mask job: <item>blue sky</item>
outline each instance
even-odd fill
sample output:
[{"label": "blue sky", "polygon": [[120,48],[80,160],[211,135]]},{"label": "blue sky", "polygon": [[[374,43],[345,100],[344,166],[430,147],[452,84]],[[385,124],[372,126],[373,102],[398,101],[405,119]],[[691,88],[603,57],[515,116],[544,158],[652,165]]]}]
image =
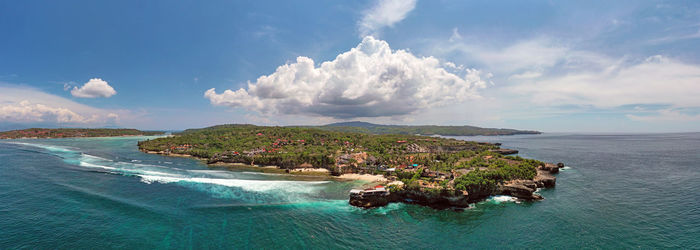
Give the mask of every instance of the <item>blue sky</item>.
[{"label": "blue sky", "polygon": [[700,1],[355,1],[190,1],[0,1],[0,129],[36,126],[65,127],[133,127],[145,129],[181,129],[227,123],[251,123],[264,125],[321,124],[339,121],[358,120],[391,124],[425,124],[470,125],[554,131],[599,132],[663,132],[700,130],[700,22]]}]

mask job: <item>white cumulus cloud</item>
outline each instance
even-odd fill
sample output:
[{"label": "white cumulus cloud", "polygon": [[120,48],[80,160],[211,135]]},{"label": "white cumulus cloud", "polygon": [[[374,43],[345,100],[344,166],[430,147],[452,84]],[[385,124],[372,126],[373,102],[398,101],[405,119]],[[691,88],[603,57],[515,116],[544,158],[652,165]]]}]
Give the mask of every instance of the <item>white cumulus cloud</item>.
[{"label": "white cumulus cloud", "polygon": [[129,111],[123,110],[112,110],[95,108],[90,106],[84,105],[62,97],[46,93],[30,87],[0,83],[0,127],[9,124],[26,124],[34,126],[70,126],[91,127],[109,125],[114,125],[122,118],[129,120],[133,120],[132,116]]},{"label": "white cumulus cloud", "polygon": [[358,23],[358,28],[361,36],[374,35],[376,36],[381,29],[385,27],[391,27],[405,18],[409,12],[410,12],[415,8],[416,0],[379,0],[373,7],[364,12],[364,15]]},{"label": "white cumulus cloud", "polygon": [[441,66],[446,64],[433,57],[418,57],[405,50],[392,50],[387,42],[368,36],[356,47],[337,56],[334,60],[323,62],[318,68],[310,57],[298,57],[295,62],[278,67],[273,74],[260,76],[255,82],[249,82],[247,87],[236,90],[226,90],[219,94],[213,88],[206,91],[204,95],[214,105],[236,107],[240,107],[266,114],[297,114],[339,118],[402,116],[422,109],[457,103],[478,97],[476,90],[487,85],[490,75],[475,69],[469,69],[449,71]]},{"label": "white cumulus cloud", "polygon": [[86,117],[66,108],[58,107],[53,107],[24,100],[16,104],[6,105],[0,106],[0,121],[13,122],[46,122],[69,123],[86,123],[95,121],[98,117],[94,116]]},{"label": "white cumulus cloud", "polygon": [[117,93],[107,82],[99,78],[92,78],[80,88],[75,87],[71,90],[71,94],[76,97],[84,98],[111,97]]}]

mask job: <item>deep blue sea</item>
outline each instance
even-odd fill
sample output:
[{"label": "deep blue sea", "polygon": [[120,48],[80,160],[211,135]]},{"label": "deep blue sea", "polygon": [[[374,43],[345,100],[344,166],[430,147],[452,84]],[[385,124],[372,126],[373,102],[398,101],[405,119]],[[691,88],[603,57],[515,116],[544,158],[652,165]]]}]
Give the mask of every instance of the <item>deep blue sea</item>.
[{"label": "deep blue sea", "polygon": [[315,248],[319,249],[350,248],[370,249],[387,248],[426,248],[449,249],[480,248],[646,248],[700,248],[700,133],[678,134],[591,135],[577,134],[554,134],[484,137],[458,137],[462,139],[503,143],[503,147],[518,149],[521,156],[551,162],[564,162],[567,166],[557,177],[557,188],[541,190],[544,201],[515,203],[501,197],[480,203],[463,212],[436,210],[415,205],[393,204],[383,208],[364,210],[347,205],[347,192],[359,183],[210,168],[196,160],[145,154],[137,151],[136,142],[148,137],[58,139],[0,141],[0,249],[27,248],[149,248],[245,248]]}]

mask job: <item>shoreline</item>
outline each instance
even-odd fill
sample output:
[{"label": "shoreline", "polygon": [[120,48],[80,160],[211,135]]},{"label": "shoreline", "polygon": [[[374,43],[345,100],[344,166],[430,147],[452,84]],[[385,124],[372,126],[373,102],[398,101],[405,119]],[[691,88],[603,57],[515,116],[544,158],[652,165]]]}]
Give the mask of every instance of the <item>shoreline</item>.
[{"label": "shoreline", "polygon": [[343,174],[339,176],[335,177],[338,179],[349,180],[355,180],[366,181],[372,183],[376,183],[374,182],[380,183],[389,182],[389,180],[382,175],[363,174],[351,173],[349,174]]},{"label": "shoreline", "polygon": [[62,139],[83,138],[126,138],[135,137],[156,136],[168,136],[165,134],[162,134],[158,135],[129,135],[107,136],[84,136],[62,137],[31,137],[9,138],[0,138],[0,140],[27,140],[48,139]]},{"label": "shoreline", "polygon": [[197,158],[209,167],[220,167],[230,170],[236,169],[283,175],[299,178],[323,179],[341,182],[346,181],[353,182],[353,188],[358,188],[350,191],[349,204],[353,206],[364,208],[371,208],[384,206],[390,203],[401,203],[414,204],[439,209],[446,209],[450,208],[460,210],[495,195],[506,195],[522,201],[533,201],[545,199],[537,191],[541,188],[554,188],[557,179],[552,174],[557,174],[564,164],[560,163],[556,164],[541,162],[534,168],[535,174],[531,179],[514,179],[499,183],[487,190],[476,189],[471,191],[441,188],[423,180],[418,180],[418,186],[408,186],[402,182],[390,177],[390,179],[380,175],[353,173],[346,173],[334,177],[328,169],[320,168],[310,168],[308,163],[302,164],[296,168],[281,168],[277,166],[264,166],[241,163],[233,163],[219,162],[207,163],[218,159],[199,158],[188,154],[171,153],[167,151],[157,151],[139,150],[146,153],[177,157]]},{"label": "shoreline", "polygon": [[[235,163],[218,162],[214,163],[203,163],[210,167],[217,167],[230,169],[249,170],[266,173],[285,174],[292,176],[306,176],[304,177],[312,176],[323,177],[335,180],[344,181],[362,181],[372,183],[387,183],[390,181],[382,175],[362,174],[355,173],[343,174],[336,176],[331,175],[329,170],[324,168],[307,168],[283,169],[273,165],[268,166],[252,165],[241,163]],[[196,159],[202,161],[206,161],[209,159],[192,156],[188,154],[166,153],[162,151],[148,151],[140,150],[141,152],[149,154],[156,154],[166,156]]]}]

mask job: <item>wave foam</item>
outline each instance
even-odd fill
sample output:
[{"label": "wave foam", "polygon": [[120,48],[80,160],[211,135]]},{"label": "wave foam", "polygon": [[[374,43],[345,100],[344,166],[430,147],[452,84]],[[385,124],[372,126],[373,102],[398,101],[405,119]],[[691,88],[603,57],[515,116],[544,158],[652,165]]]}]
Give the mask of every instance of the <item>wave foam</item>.
[{"label": "wave foam", "polygon": [[8,142],[6,143],[21,145],[35,147],[42,148],[52,152],[61,152],[72,153],[76,153],[78,152],[67,147],[58,146],[42,144],[34,143],[14,142]]},{"label": "wave foam", "polygon": [[511,196],[503,195],[495,195],[497,196],[493,196],[488,199],[487,200],[487,201],[492,202],[498,204],[506,202],[516,202],[517,200],[517,198]]},{"label": "wave foam", "polygon": [[109,170],[117,170],[117,168],[110,167],[96,164],[91,163],[83,161],[80,161],[79,164],[79,166],[86,167],[95,168],[99,168]]},{"label": "wave foam", "polygon": [[315,190],[314,186],[316,185],[328,183],[328,181],[284,181],[262,180],[225,179],[219,178],[189,177],[175,177],[155,175],[138,175],[144,183],[152,183],[156,182],[161,183],[171,183],[184,182],[210,184],[240,188],[249,191],[261,192],[278,191],[301,193],[309,193]]},{"label": "wave foam", "polygon": [[[101,169],[110,173],[128,176],[137,176],[145,183],[182,183],[212,185],[237,188],[247,191],[263,193],[283,193],[288,194],[292,193],[305,194],[312,193],[318,189],[321,184],[329,183],[329,181],[301,181],[279,180],[261,180],[241,179],[237,177],[245,177],[246,174],[259,174],[254,172],[247,172],[241,173],[219,170],[188,170],[167,166],[144,164],[139,160],[117,161],[80,152],[66,147],[40,144],[24,143],[17,142],[17,144],[42,148],[62,157],[66,163],[94,169]],[[267,175],[276,175],[274,174],[264,174]]]}]

